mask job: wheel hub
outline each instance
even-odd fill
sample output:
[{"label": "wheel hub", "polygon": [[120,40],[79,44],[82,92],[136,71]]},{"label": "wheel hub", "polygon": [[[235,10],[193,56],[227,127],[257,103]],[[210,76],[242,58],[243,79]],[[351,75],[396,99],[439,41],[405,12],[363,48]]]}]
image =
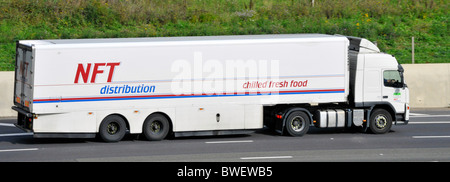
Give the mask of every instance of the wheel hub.
[{"label": "wheel hub", "polygon": [[108,124],[107,127],[107,132],[108,134],[113,135],[117,133],[119,129],[119,127],[118,123],[114,122],[112,122]]},{"label": "wheel hub", "polygon": [[291,123],[291,126],[294,131],[298,132],[302,130],[304,126],[303,122],[301,117],[297,117],[293,118],[293,119]]},{"label": "wheel hub", "polygon": [[387,121],[386,116],[382,115],[378,115],[377,117],[376,115],[375,122],[376,126],[381,129],[386,127],[387,123]]},{"label": "wheel hub", "polygon": [[159,133],[161,130],[161,123],[157,121],[154,122],[153,121],[150,127],[152,133]]}]

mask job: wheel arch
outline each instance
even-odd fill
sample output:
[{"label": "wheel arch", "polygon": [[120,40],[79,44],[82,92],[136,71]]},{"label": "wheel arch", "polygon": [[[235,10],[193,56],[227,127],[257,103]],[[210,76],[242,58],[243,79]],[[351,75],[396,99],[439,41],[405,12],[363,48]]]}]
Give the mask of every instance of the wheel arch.
[{"label": "wheel arch", "polygon": [[[370,117],[372,112],[377,109],[383,109],[390,113],[391,116],[393,121],[397,121],[396,112],[395,108],[389,103],[387,102],[383,102],[379,103],[375,103],[370,107],[369,112],[367,118],[371,118]],[[369,119],[367,119],[369,121],[370,123]]]},{"label": "wheel arch", "polygon": [[113,115],[121,117],[125,122],[127,130],[129,130],[126,132],[129,132],[130,128],[130,124],[127,118],[123,115],[119,113],[110,113],[112,114],[105,115],[97,126],[97,132],[99,132],[99,129],[101,124],[106,118],[110,116],[115,116]]}]

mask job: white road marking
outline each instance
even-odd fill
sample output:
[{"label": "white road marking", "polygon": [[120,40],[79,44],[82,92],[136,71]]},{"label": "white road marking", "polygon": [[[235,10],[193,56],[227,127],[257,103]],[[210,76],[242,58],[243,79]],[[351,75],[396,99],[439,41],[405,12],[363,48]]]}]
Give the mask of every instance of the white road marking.
[{"label": "white road marking", "polygon": [[410,116],[421,116],[428,115],[430,114],[426,114],[414,113],[410,113]]},{"label": "white road marking", "polygon": [[0,123],[0,126],[15,127],[15,125],[10,123]]},{"label": "white road marking", "polygon": [[450,136],[412,136],[412,138],[419,139],[428,139],[443,138],[450,138]]},{"label": "white road marking", "polygon": [[17,136],[26,136],[33,135],[33,133],[11,133],[7,134],[0,134],[0,137],[4,137]]},{"label": "white road marking", "polygon": [[266,159],[285,159],[294,158],[291,156],[268,156],[266,157],[242,157],[239,159],[246,160],[251,160]]},{"label": "white road marking", "polygon": [[410,117],[417,118],[431,117],[429,118],[433,117],[450,117],[450,115],[410,115]]},{"label": "white road marking", "polygon": [[204,143],[211,144],[218,144],[233,143],[250,143],[254,141],[252,140],[242,140],[238,141],[218,141],[206,142]]},{"label": "white road marking", "polygon": [[27,149],[8,149],[0,150],[0,152],[12,152],[27,151],[31,151],[40,150],[37,148],[29,148]]},{"label": "white road marking", "polygon": [[428,121],[420,122],[421,121],[415,122],[411,122],[411,121],[407,124],[450,124],[450,121],[430,121],[426,122]]}]

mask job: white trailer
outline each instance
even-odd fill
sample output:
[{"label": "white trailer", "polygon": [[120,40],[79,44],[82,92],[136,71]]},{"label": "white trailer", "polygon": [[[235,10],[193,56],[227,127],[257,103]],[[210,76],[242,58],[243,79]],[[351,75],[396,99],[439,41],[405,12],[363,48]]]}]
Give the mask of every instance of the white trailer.
[{"label": "white trailer", "polygon": [[17,126],[27,131],[34,132],[34,137],[66,137],[89,138],[99,134],[103,140],[110,142],[121,140],[126,133],[143,134],[150,140],[162,140],[170,133],[179,136],[233,134],[260,129],[265,125],[293,136],[300,136],[306,133],[310,125],[323,128],[336,127],[360,127],[380,134],[389,131],[393,121],[408,121],[408,91],[402,77],[403,70],[394,57],[380,52],[378,48],[370,42],[362,38],[316,34],[295,34],[291,35],[265,35],[145,38],[54,40],[26,40],[17,42],[14,104],[13,109],[19,112]]}]

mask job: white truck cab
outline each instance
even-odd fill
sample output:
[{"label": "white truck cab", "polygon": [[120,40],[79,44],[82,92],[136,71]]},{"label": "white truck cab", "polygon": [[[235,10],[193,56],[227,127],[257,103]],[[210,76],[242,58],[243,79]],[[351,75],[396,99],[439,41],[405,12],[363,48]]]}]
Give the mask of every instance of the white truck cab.
[{"label": "white truck cab", "polygon": [[[356,107],[371,107],[370,111],[375,111],[373,107],[383,108],[383,110],[388,111],[393,118],[390,118],[396,125],[398,121],[402,121],[406,125],[409,120],[409,90],[405,83],[403,75],[403,68],[392,55],[380,52],[376,45],[366,39],[354,37],[347,37],[350,41],[349,51],[351,83],[350,84],[354,94],[350,94],[350,97],[355,96],[351,99]],[[372,123],[381,128],[385,123]],[[383,120],[384,116],[380,116],[379,120]]]}]

